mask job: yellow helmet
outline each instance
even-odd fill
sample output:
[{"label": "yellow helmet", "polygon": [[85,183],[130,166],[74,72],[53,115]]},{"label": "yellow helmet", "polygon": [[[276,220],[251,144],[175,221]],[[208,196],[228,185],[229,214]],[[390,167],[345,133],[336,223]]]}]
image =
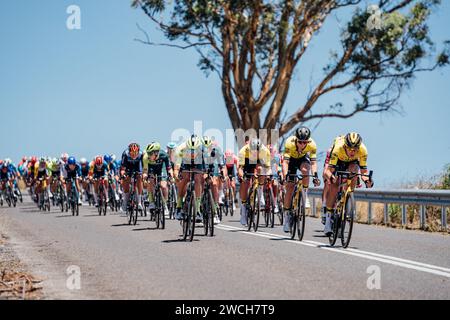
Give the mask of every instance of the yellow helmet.
[{"label": "yellow helmet", "polygon": [[200,138],[196,135],[192,135],[188,140],[186,144],[188,148],[194,150],[199,148],[202,142],[201,142]]},{"label": "yellow helmet", "polygon": [[358,148],[360,147],[362,143],[362,139],[360,135],[358,133],[352,132],[350,133],[348,133],[345,138],[345,144],[350,148]]}]

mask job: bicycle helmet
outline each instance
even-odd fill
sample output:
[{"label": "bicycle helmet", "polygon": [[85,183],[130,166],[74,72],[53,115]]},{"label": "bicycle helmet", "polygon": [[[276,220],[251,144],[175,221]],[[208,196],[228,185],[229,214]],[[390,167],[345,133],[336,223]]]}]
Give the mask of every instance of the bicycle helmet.
[{"label": "bicycle helmet", "polygon": [[35,156],[34,155],[31,159],[31,164],[35,164],[37,161],[37,157]]},{"label": "bicycle helmet", "polygon": [[132,142],[134,143],[130,143],[129,147],[128,147],[131,157],[136,158],[139,154],[140,148],[139,144]]},{"label": "bicycle helmet", "polygon": [[171,150],[176,148],[176,143],[174,142],[170,142],[167,144],[167,148]]},{"label": "bicycle helmet", "polygon": [[203,145],[207,148],[211,147],[213,144],[213,143],[212,139],[208,136],[203,136],[202,141]]},{"label": "bicycle helmet", "polygon": [[75,157],[69,157],[67,161],[68,164],[70,165],[74,165],[76,164],[76,160]]},{"label": "bicycle helmet", "polygon": [[111,161],[116,161],[117,158],[115,154],[112,154],[111,157]]},{"label": "bicycle helmet", "polygon": [[101,156],[97,156],[95,159],[95,165],[98,166],[102,166],[103,164],[103,158]]},{"label": "bicycle helmet", "polygon": [[188,140],[186,144],[188,148],[194,150],[200,147],[201,143],[201,142],[197,135],[192,135]]},{"label": "bicycle helmet", "polygon": [[352,132],[350,133],[348,133],[345,138],[345,143],[347,147],[352,148],[358,148],[360,147],[362,143],[362,139],[360,135],[358,133]]},{"label": "bicycle helmet", "polygon": [[39,162],[41,164],[46,163],[46,158],[44,157],[40,157]]},{"label": "bicycle helmet", "polygon": [[161,148],[161,147],[160,143],[156,142],[153,142],[149,144],[146,148],[146,153],[149,154],[155,152],[159,152]]},{"label": "bicycle helmet", "polygon": [[110,155],[106,154],[105,154],[103,158],[104,162],[108,164],[112,161],[112,159]]},{"label": "bicycle helmet", "polygon": [[309,128],[302,126],[296,130],[295,135],[296,136],[298,140],[304,141],[309,140],[311,136],[311,132]]},{"label": "bicycle helmet", "polygon": [[87,163],[87,159],[85,158],[81,158],[80,161],[81,166],[82,165],[86,165]]},{"label": "bicycle helmet", "polygon": [[227,151],[226,149],[225,156],[227,158],[229,158],[234,156],[234,154],[232,150],[228,149]]},{"label": "bicycle helmet", "polygon": [[62,155],[61,153],[61,160],[66,163],[68,161],[69,155],[67,153],[63,153]]},{"label": "bicycle helmet", "polygon": [[11,159],[7,158],[6,160],[5,158],[5,164],[8,168],[9,164],[10,166],[12,162]]},{"label": "bicycle helmet", "polygon": [[261,143],[260,139],[256,138],[255,138],[251,140],[250,145],[250,150],[256,151],[254,150],[259,150],[260,146],[261,148]]}]

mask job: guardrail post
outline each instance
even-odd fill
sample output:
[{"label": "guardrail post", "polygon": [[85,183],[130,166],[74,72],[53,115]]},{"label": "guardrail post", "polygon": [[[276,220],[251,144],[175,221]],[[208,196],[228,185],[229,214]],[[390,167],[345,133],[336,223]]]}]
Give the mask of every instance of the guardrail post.
[{"label": "guardrail post", "polygon": [[441,224],[443,231],[446,231],[447,227],[447,214],[446,207],[444,206],[442,206],[441,211]]},{"label": "guardrail post", "polygon": [[388,205],[386,202],[384,205],[384,224],[387,225],[388,223]]},{"label": "guardrail post", "polygon": [[426,221],[425,216],[425,209],[426,209],[424,205],[420,205],[420,227],[421,229],[425,229],[425,224],[426,226],[425,219]]},{"label": "guardrail post", "polygon": [[369,201],[368,204],[368,218],[367,223],[370,224],[371,224],[372,220],[372,202]]},{"label": "guardrail post", "polygon": [[407,206],[404,204],[402,204],[402,226],[405,226],[407,223]]}]

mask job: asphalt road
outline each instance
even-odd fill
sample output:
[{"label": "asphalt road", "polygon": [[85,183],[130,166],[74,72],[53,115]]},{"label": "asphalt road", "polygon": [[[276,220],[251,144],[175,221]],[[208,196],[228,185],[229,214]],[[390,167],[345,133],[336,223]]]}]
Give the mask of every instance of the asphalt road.
[{"label": "asphalt road", "polygon": [[41,213],[28,197],[17,209],[0,207],[0,231],[7,234],[21,260],[37,275],[44,278],[44,294],[50,299],[245,299],[450,299],[450,236],[445,235],[356,224],[349,249],[330,248],[322,232],[323,227],[318,219],[307,218],[304,242],[288,240],[280,225],[273,229],[261,227],[258,233],[244,231],[239,223],[239,213],[233,217],[227,217],[217,226],[214,238],[202,236],[203,229],[199,227],[193,243],[180,241],[181,228],[179,222],[168,219],[165,230],[156,230],[154,222],[142,217],[136,226],[129,226],[125,218],[115,214],[100,217],[94,209],[83,206],[78,217],[54,209],[49,213]]}]

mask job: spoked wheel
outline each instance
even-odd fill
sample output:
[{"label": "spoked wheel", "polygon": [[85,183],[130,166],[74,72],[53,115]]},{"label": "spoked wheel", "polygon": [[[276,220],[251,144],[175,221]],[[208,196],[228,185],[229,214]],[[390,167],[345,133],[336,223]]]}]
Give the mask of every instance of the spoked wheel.
[{"label": "spoked wheel", "polygon": [[187,209],[185,213],[185,217],[183,220],[183,240],[187,240],[189,237],[189,241],[193,241],[193,239],[195,228],[195,208],[193,196],[190,196],[189,200],[187,204]]},{"label": "spoked wheel", "polygon": [[[208,206],[210,207],[209,211],[207,212],[208,222],[208,232],[210,237],[213,237],[214,235],[214,213],[213,206],[214,204],[212,195],[210,190],[208,194],[207,200],[209,204]],[[218,215],[221,216],[221,214]],[[221,219],[221,218],[222,217],[218,218]]]},{"label": "spoked wheel", "polygon": [[201,210],[203,218],[203,222],[204,234],[206,237],[208,234],[209,229],[208,228],[208,222],[209,222],[208,218],[208,214],[209,208],[208,206],[206,193],[203,194],[201,205]]},{"label": "spoked wheel", "polygon": [[278,211],[277,215],[278,219],[280,225],[283,225],[284,221],[284,202],[281,195],[278,198]]},{"label": "spoked wheel", "polygon": [[334,246],[336,242],[338,236],[338,232],[340,221],[340,215],[337,213],[333,213],[333,214],[331,218],[332,229],[332,233],[329,237],[329,242],[331,246]]},{"label": "spoked wheel", "polygon": [[232,188],[230,188],[229,195],[229,201],[228,206],[229,204],[228,211],[229,213],[232,218],[234,214],[235,198],[234,193]]},{"label": "spoked wheel", "polygon": [[347,248],[349,246],[352,233],[354,218],[356,214],[356,210],[355,201],[352,193],[349,197],[347,197],[344,209],[344,213],[343,217],[344,217],[341,224],[341,229],[340,233],[342,246],[343,248]]},{"label": "spoked wheel", "polygon": [[139,213],[140,211],[142,217],[143,211],[144,210],[139,210],[136,206],[134,209],[133,221],[133,225],[136,225],[137,223]]},{"label": "spoked wheel", "polygon": [[131,225],[132,224],[134,212],[132,211],[134,211],[134,207],[131,205],[130,205],[128,210],[129,216],[128,215],[129,221],[129,225]]},{"label": "spoked wheel", "polygon": [[296,215],[297,217],[297,233],[299,241],[302,241],[304,235],[305,225],[306,220],[305,217],[305,204],[304,195],[303,191],[300,195],[298,202]]},{"label": "spoked wheel", "polygon": [[255,232],[257,232],[259,227],[260,213],[260,200],[258,196],[258,192],[255,192],[255,200],[254,205],[255,203],[254,211],[253,224],[253,228]]}]

